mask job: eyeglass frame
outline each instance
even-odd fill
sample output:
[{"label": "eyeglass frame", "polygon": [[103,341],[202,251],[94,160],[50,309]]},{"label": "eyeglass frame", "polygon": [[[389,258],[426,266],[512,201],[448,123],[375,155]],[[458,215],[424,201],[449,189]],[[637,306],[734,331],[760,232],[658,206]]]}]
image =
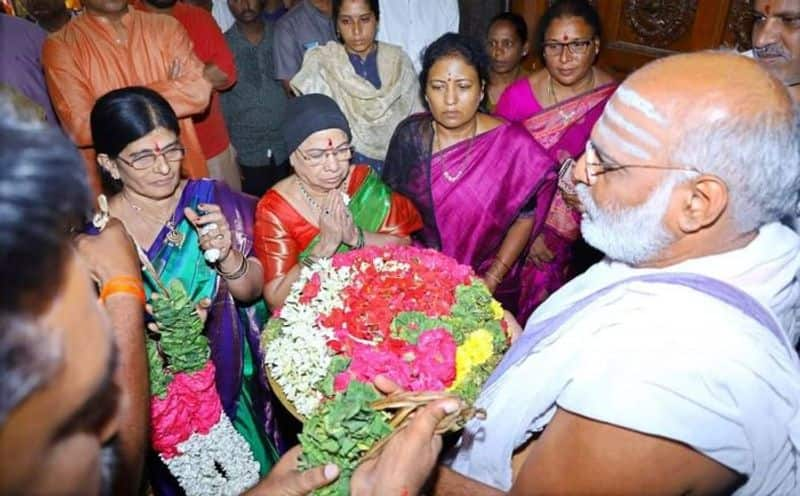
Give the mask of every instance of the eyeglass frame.
[{"label": "eyeglass frame", "polygon": [[[659,170],[676,170],[704,174],[702,171],[694,167],[670,165],[644,164],[625,164],[613,162],[589,162],[587,155],[592,154],[600,161],[600,157],[595,146],[590,140],[586,143],[584,156],[587,157],[585,163],[585,175],[584,179],[586,184],[592,185],[597,176],[610,172],[621,170],[628,168],[639,168]],[[561,162],[558,177],[558,184],[560,188],[569,194],[575,194],[575,187],[574,180],[566,177],[573,169],[577,164],[577,160],[571,157],[565,159]],[[601,169],[596,172],[591,172],[590,168],[597,169]]]},{"label": "eyeglass frame", "polygon": [[[570,55],[575,56],[580,56],[589,53],[589,49],[596,39],[596,36],[588,38],[580,38],[568,41],[569,42],[548,41],[542,44],[542,54],[546,57],[558,57],[562,55],[566,47]],[[576,52],[574,46],[578,43],[586,43],[585,48],[581,52]],[[551,54],[546,53],[549,47],[559,47],[559,52]]]},{"label": "eyeglass frame", "polygon": [[[351,160],[355,151],[355,148],[353,144],[348,142],[333,148],[321,149],[316,148],[304,151],[298,147],[297,150],[301,157],[307,162],[310,167],[320,167],[328,156],[332,156],[336,162],[342,162]],[[318,158],[311,157],[309,153],[314,151],[318,151],[322,153]],[[345,158],[339,158],[339,153],[349,152],[349,156]]]},{"label": "eyeglass frame", "polygon": [[[184,158],[186,154],[186,148],[178,143],[177,146],[170,145],[159,151],[148,150],[150,152],[130,161],[119,156],[115,158],[134,170],[142,171],[153,167],[157,162],[159,157],[163,158],[168,164],[178,162]],[[134,165],[137,162],[149,157],[153,157],[153,163],[142,167],[138,167]],[[180,158],[169,159],[167,156],[168,153],[177,152],[178,150],[181,154]]]}]

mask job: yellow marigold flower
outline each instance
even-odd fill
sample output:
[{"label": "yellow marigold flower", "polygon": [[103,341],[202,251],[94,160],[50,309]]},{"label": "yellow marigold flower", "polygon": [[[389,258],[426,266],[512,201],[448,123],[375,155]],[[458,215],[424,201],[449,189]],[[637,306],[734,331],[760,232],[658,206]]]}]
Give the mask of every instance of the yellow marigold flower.
[{"label": "yellow marigold flower", "polygon": [[451,385],[448,389],[452,390],[457,388],[469,374],[473,366],[470,355],[463,344],[462,346],[458,347],[456,351],[456,377]]},{"label": "yellow marigold flower", "polygon": [[500,302],[494,299],[493,298],[490,304],[490,309],[492,310],[493,316],[495,320],[502,320],[504,316],[504,311]]},{"label": "yellow marigold flower", "polygon": [[488,330],[481,328],[471,333],[460,348],[456,351],[459,351],[462,347],[468,355],[471,363],[474,365],[480,365],[486,362],[492,355],[493,350],[492,339],[492,335]]}]

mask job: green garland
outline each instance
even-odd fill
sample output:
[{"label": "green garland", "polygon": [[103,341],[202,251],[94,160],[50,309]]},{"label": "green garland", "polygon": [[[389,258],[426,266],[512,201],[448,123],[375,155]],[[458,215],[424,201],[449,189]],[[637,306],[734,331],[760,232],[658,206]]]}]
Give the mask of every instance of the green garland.
[{"label": "green garland", "polygon": [[159,297],[151,300],[153,315],[158,327],[154,337],[147,340],[147,355],[150,374],[151,394],[161,397],[167,393],[166,389],[174,374],[181,372],[190,373],[203,369],[210,357],[210,350],[208,340],[203,334],[203,323],[197,313],[196,308],[180,280],[176,279],[171,281],[166,291],[159,293]]}]

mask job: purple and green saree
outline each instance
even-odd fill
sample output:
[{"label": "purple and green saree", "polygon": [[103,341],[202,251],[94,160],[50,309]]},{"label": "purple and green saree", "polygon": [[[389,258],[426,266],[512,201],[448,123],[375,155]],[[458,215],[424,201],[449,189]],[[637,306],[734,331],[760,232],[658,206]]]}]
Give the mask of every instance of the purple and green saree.
[{"label": "purple and green saree", "polygon": [[[174,213],[177,228],[186,238],[179,248],[166,243],[167,228],[162,229],[146,253],[164,284],[176,278],[182,281],[194,302],[207,297],[213,301],[204,327],[216,369],[216,386],[224,409],[237,431],[248,443],[261,468],[261,476],[265,475],[277,461],[279,440],[269,394],[269,388],[260,370],[259,335],[267,316],[266,306],[260,299],[254,304],[243,304],[235,300],[227,289],[226,283],[204,259],[198,243],[197,232],[184,216],[183,211],[186,206],[196,210],[199,203],[219,204],[230,226],[234,248],[251,257],[253,246],[253,228],[256,199],[230,190],[224,183],[208,180],[188,180]],[[148,460],[148,470],[154,492],[159,495],[184,494],[177,482],[157,456],[151,453]],[[148,300],[157,287],[147,273],[143,273]]]}]

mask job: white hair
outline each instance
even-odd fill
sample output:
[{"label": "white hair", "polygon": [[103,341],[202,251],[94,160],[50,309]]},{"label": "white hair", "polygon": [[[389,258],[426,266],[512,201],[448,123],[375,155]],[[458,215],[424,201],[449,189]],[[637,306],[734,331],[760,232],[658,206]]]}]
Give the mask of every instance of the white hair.
[{"label": "white hair", "polygon": [[800,116],[795,108],[790,114],[775,108],[765,108],[755,115],[737,115],[730,113],[721,118],[700,118],[697,125],[686,127],[676,141],[670,154],[670,161],[675,164],[694,167],[704,173],[716,175],[727,183],[729,195],[729,207],[737,227],[743,233],[796,214],[800,190]]}]

